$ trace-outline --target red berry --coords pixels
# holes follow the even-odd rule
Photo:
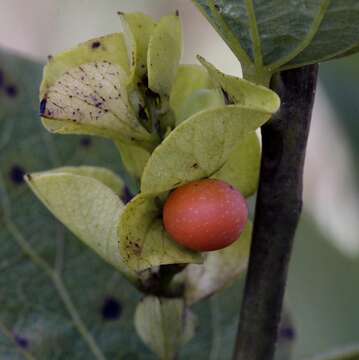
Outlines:
[[[170,194],[164,206],[163,215],[164,226],[166,230],[175,241],[184,246],[193,250],[200,251],[209,251],[221,249],[229,245],[235,241],[243,230],[248,218],[247,204],[241,193],[225,182],[218,180],[207,179],[205,180],[195,181],[178,188]]]

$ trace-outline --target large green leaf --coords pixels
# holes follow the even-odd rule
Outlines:
[[[201,262],[201,254],[190,251],[173,241],[163,227],[161,206],[158,205],[159,199],[141,194],[135,197],[127,206],[121,217],[119,228],[120,248],[122,256],[130,268],[136,271],[141,271],[151,267],[165,264]]]
[[[199,8],[227,43],[235,54],[241,61],[246,71],[255,68],[260,72],[267,72],[272,73],[280,69],[296,67],[325,60],[344,55],[351,51],[357,50],[359,42],[359,35],[357,29],[359,25],[359,3],[355,0],[316,0],[310,1],[298,0],[276,0],[272,1],[262,0],[194,0]]]
[[[193,180],[210,177],[224,165],[240,138],[246,135],[266,122],[270,117],[272,113],[240,106],[230,105],[225,107],[221,107],[200,112],[194,115],[182,123],[155,149],[145,167],[141,183],[141,190],[145,193],[159,193],[167,191]]]
[[[296,339],[293,356],[293,360],[303,360],[322,353],[327,353],[335,349],[339,349],[358,342],[359,322],[358,304],[359,300],[359,288],[356,284],[359,274],[359,257],[347,257],[332,245],[333,240],[328,238],[314,222],[305,213],[297,231],[292,260],[290,267],[287,291],[287,299],[288,307],[292,312],[293,322],[296,328],[295,335]]]

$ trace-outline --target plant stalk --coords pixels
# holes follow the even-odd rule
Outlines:
[[[300,68],[282,72],[273,77],[271,87],[281,98],[281,108],[261,130],[262,136],[262,150],[261,173],[257,200],[252,243],[244,295],[240,315],[240,320],[233,360],[270,360],[274,358],[275,346],[282,309],[287,273],[295,232],[300,216],[302,207],[303,167],[317,80],[318,65],[311,65]]]

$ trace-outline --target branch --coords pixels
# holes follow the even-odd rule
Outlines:
[[[280,95],[282,103],[280,111],[273,117],[271,121],[262,127],[262,152],[261,173],[256,208],[253,237],[243,302],[241,307],[240,322],[238,331],[234,356],[234,360],[269,360],[273,359],[285,288],[288,267],[295,231],[300,217],[302,206],[302,184],[304,160],[317,79],[318,65],[311,65],[305,67],[280,73],[272,81],[271,87]]]

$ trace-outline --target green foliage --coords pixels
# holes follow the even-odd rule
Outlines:
[[[282,70],[319,62],[346,55],[358,50],[359,36],[357,30],[359,23],[359,6],[357,0],[348,0],[344,2],[340,0],[291,1],[274,0],[269,2],[265,0],[256,1],[250,0],[194,0],[194,2],[226,42],[243,65],[246,77],[255,79],[261,83],[268,83],[270,74]]]
[[[142,13],[126,14],[120,13],[124,34],[114,34],[87,42],[74,49],[53,57],[45,68],[40,92],[41,104],[40,109],[45,127],[52,132],[64,134],[85,134],[102,136],[113,140],[119,150],[125,167],[134,180],[127,185],[135,195],[139,189],[147,196],[139,195],[129,204],[124,212],[117,210],[112,218],[110,210],[102,220],[111,222],[111,229],[117,216],[119,252],[131,269],[138,272],[150,267],[174,263],[198,262],[202,257],[179,246],[164,231],[161,216],[162,208],[156,198],[157,194],[164,200],[167,192],[190,181],[214,176],[228,180],[249,196],[255,192],[258,183],[259,147],[255,136],[249,142],[245,137],[264,123],[279,107],[279,97],[268,89],[237,78],[225,75],[201,58],[204,67],[193,65],[179,66],[182,49],[182,35],[181,24],[178,14],[163,17],[158,23]],[[100,252],[110,263],[115,264],[112,253],[115,250],[116,235],[104,244],[99,243],[98,237],[82,218],[81,197],[76,199],[68,185],[63,188],[69,193],[58,195],[53,187],[51,195],[46,181],[40,181],[32,187],[55,215],[79,235],[79,229],[87,228],[89,239],[81,232],[82,240],[97,250],[104,247]],[[66,196],[71,204],[79,204],[78,214],[71,213],[72,222],[65,218],[60,206],[49,201],[54,195],[58,198]],[[85,208],[92,206],[99,191],[92,180],[93,188],[83,186],[89,196]],[[239,160],[241,164],[240,173],[234,171],[233,163]],[[71,183],[71,177],[67,176],[66,181]]]

